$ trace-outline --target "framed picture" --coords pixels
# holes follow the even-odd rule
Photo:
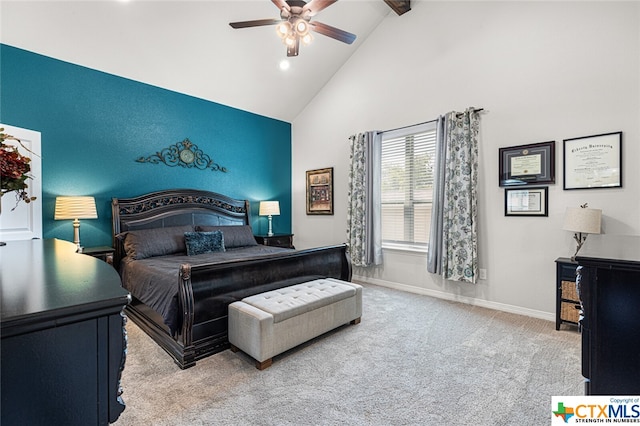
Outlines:
[[[550,141],[526,145],[522,145],[499,149],[499,186],[506,186],[536,184],[550,184],[555,183],[555,141]]]
[[[333,168],[323,168],[325,169],[310,170],[306,172],[306,211],[307,215],[333,215]]]
[[[548,216],[548,187],[525,187],[523,188],[505,188],[505,216]]]
[[[609,188],[622,187],[622,131],[604,134],[568,139],[563,140],[564,155],[563,160],[563,184],[565,190],[574,189]]]

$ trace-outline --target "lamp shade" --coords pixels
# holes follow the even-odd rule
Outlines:
[[[60,196],[56,198],[54,218],[55,220],[78,219],[94,219],[98,218],[94,196]]]
[[[259,215],[261,216],[276,215],[280,215],[279,201],[261,201],[259,207]]]
[[[585,208],[579,207],[575,208],[569,207],[566,211],[564,219],[563,230],[589,234],[601,234],[601,222],[602,210],[598,209]]]

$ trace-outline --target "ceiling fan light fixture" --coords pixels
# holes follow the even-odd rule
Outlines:
[[[301,37],[301,41],[302,41],[304,45],[309,45],[313,39],[312,35],[309,33],[308,33]]]
[[[287,21],[285,21],[277,25],[276,30],[278,35],[282,38],[286,37],[290,32],[291,28],[291,24]]]
[[[309,26],[307,22],[303,19],[298,19],[295,23],[294,27],[296,32],[301,36],[302,36],[306,35],[309,31]]]
[[[288,36],[284,38],[284,42],[287,46],[291,46],[295,45],[296,39],[294,36]]]

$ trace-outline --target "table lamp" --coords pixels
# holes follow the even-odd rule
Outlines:
[[[80,223],[79,219],[96,219],[98,216],[94,197],[88,196],[58,196],[56,198],[54,220],[66,220],[73,219],[74,234],[74,238],[73,242],[77,245],[77,252],[82,252],[82,248],[79,235]]]
[[[272,225],[272,215],[280,215],[279,201],[261,201],[259,207],[259,216],[268,216],[268,231],[267,236],[273,236]]]
[[[588,208],[586,203],[578,208],[568,207],[565,214],[563,229],[574,232],[574,239],[578,245],[575,254],[570,258],[573,262],[579,251],[586,240],[588,234],[601,234],[601,222],[602,210]]]

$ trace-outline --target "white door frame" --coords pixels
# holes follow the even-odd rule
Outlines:
[[[21,154],[30,157],[31,174],[32,178],[27,180],[28,187],[27,192],[30,197],[37,197],[34,201],[27,203],[21,201],[16,205],[16,200],[13,193],[8,193],[1,197],[0,224],[0,241],[23,240],[43,237],[42,224],[42,175],[41,152],[41,132],[21,128],[0,123],[0,128],[4,128],[3,133],[13,136],[20,140],[24,146],[32,152],[27,151],[14,141],[5,141],[5,144],[17,146]]]

